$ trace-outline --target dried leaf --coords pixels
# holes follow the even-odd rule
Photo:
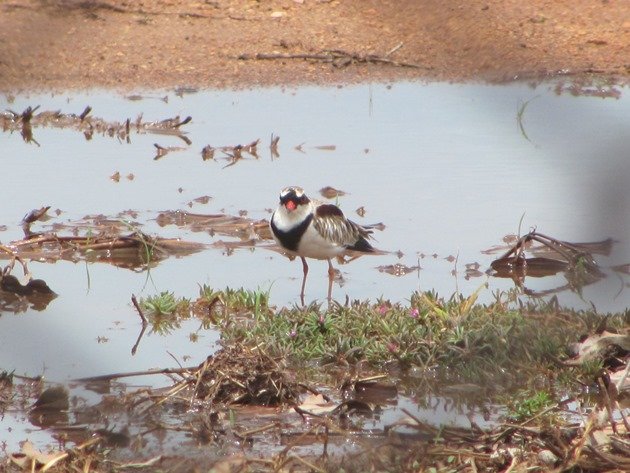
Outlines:
[[[44,453],[36,449],[30,441],[25,441],[22,447],[22,451],[19,453],[14,453],[10,455],[11,461],[22,469],[36,471],[42,466],[57,460],[61,456],[65,456],[66,454],[62,452],[58,452]]]
[[[326,401],[322,394],[308,394],[302,403],[299,408],[303,410],[313,414],[320,415],[332,412],[337,406],[337,404],[330,401]]]

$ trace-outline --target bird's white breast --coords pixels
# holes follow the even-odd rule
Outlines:
[[[345,247],[336,244],[322,237],[311,222],[299,243],[297,253],[301,256],[317,259],[327,259],[332,258],[341,254],[345,251]]]

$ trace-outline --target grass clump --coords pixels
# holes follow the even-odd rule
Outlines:
[[[520,307],[515,305],[510,293],[499,294],[492,304],[476,304],[476,293],[469,297],[457,295],[445,300],[433,292],[414,292],[406,305],[380,299],[375,302],[355,301],[346,305],[334,304],[326,310],[321,304],[273,310],[269,305],[268,292],[239,290],[215,291],[202,287],[202,299],[214,302],[216,320],[226,341],[262,346],[267,352],[300,361],[349,362],[366,361],[376,367],[395,362],[404,367],[417,366],[427,369],[446,367],[455,374],[471,379],[502,371],[535,365],[550,364],[565,355],[568,343],[577,339],[585,331],[590,315],[577,312],[561,312],[547,305]]]
[[[151,324],[153,332],[163,335],[166,335],[179,328],[181,320],[190,316],[190,300],[176,297],[173,292],[164,291],[159,294],[140,299],[139,304],[141,308],[146,314]]]
[[[174,292],[164,291],[157,295],[145,297],[140,300],[140,307],[150,315],[155,316],[188,316],[190,303],[188,299],[175,297]]]
[[[557,404],[548,392],[540,390],[532,393],[522,392],[508,399],[507,404],[508,413],[507,417],[511,422],[520,423],[530,419],[541,414],[550,407]]]
[[[251,312],[254,316],[262,311],[269,311],[269,290],[264,291],[260,289],[254,291],[242,288],[236,289],[227,288],[223,290],[215,290],[211,287],[204,284],[200,289],[200,293],[199,298],[196,303],[199,311],[210,308],[211,309],[217,304],[221,307],[224,313],[234,314]]]
[[[468,297],[457,294],[446,299],[433,292],[414,292],[406,303],[393,303],[388,300],[356,301],[343,305],[335,303],[327,307],[317,303],[304,307],[284,307],[278,310],[269,305],[269,291],[238,289],[215,290],[204,285],[192,310],[219,328],[226,344],[236,343],[259,348],[273,356],[280,356],[299,363],[350,363],[365,362],[378,369],[393,363],[403,368],[416,367],[426,370],[438,369],[454,377],[481,382],[494,379],[498,374],[515,379],[527,373],[534,374],[542,369],[557,366],[559,360],[566,357],[569,345],[596,327],[603,317],[593,312],[562,309],[553,303],[539,302],[521,304],[511,291],[495,294],[494,302],[486,304],[477,303],[477,292]],[[627,324],[627,315],[617,314],[607,318],[608,326],[612,329]]]

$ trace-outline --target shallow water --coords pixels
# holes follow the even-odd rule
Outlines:
[[[0,98],[0,108],[20,112],[28,106],[79,114],[89,104],[93,116],[121,122],[143,114],[144,121],[192,115],[192,122],[182,127],[191,145],[172,135],[131,133],[131,143],[95,134],[91,141],[76,131],[46,127],[32,130],[37,143],[25,143],[18,132],[0,134],[4,176],[2,188],[5,205],[0,207],[1,243],[23,238],[20,221],[29,210],[50,204],[53,220],[34,224],[34,231],[46,230],[54,223],[76,222],[86,215],[102,214],[114,218],[123,210],[134,209],[145,233],[210,243],[226,237],[193,232],[175,226],[159,227],[154,221],[159,211],[179,209],[198,213],[238,215],[241,210],[254,220],[268,218],[282,186],[298,184],[315,197],[321,187],[331,186],[349,193],[338,200],[347,215],[359,223],[384,222],[386,229],[375,234],[379,248],[403,253],[363,258],[341,267],[344,285],[334,287],[334,298],[405,300],[415,290],[436,290],[444,296],[459,291],[469,295],[487,281],[491,286],[481,292],[481,300],[491,300],[493,290],[513,287],[513,282],[484,276],[465,279],[465,264],[478,262],[483,273],[496,256],[481,252],[501,243],[504,235],[517,232],[523,215],[521,234],[531,227],[560,239],[574,242],[616,239],[611,256],[596,258],[604,267],[630,263],[630,205],[628,143],[630,139],[630,101],[624,88],[619,98],[578,97],[554,93],[554,85],[511,84],[506,86],[401,83],[330,88],[305,87],[293,90],[208,91],[178,96],[171,91],[151,92],[138,102],[104,91]],[[198,320],[187,321],[167,337],[148,333],[135,356],[129,354],[140,328],[140,320],[130,302],[131,293],[140,297],[168,290],[194,299],[199,285],[271,289],[271,302],[278,305],[298,304],[301,265],[263,248],[228,252],[211,247],[199,254],[163,261],[147,275],[102,264],[58,262],[54,264],[30,262],[33,277],[44,279],[59,296],[43,311],[0,315],[0,369],[61,382],[84,376],[175,365],[172,355],[186,365],[197,364],[213,351],[219,334],[201,329]],[[601,312],[626,309],[630,300],[627,276],[609,272],[603,281],[583,289],[582,296],[565,290],[557,295],[561,303],[579,307],[596,306]],[[211,161],[202,160],[201,149],[209,144],[215,147],[248,143],[260,137],[259,159],[245,159],[231,166],[219,151]],[[324,300],[327,287],[326,262],[311,262],[306,300]],[[527,287],[541,291],[565,284],[563,276],[526,280]],[[399,278],[377,270],[376,266],[397,264],[422,268]],[[184,147],[155,161],[154,145]],[[268,147],[272,133],[280,137],[278,158],[273,159]],[[190,202],[204,194],[212,197],[206,205]],[[116,171],[122,175],[118,183],[109,178]],[[354,211],[364,206],[363,219]],[[519,127],[519,109],[524,108]],[[191,343],[190,334],[200,335]]]

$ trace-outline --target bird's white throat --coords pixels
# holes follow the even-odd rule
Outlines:
[[[311,202],[304,205],[298,205],[296,209],[290,212],[284,205],[279,206],[275,212],[273,217],[274,223],[279,230],[284,231],[288,231],[302,223],[313,211]]]

